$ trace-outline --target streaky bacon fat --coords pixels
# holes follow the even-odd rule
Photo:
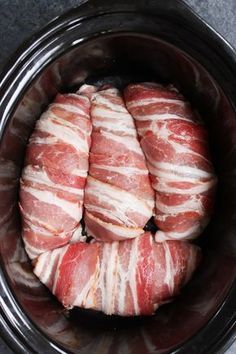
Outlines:
[[[23,229],[22,234],[26,250],[30,258],[35,258],[41,253],[61,246],[73,239],[77,239],[80,232],[80,222],[83,210],[84,191],[88,168],[88,156],[91,140],[91,125],[89,113],[90,103],[88,98],[77,94],[58,94],[55,100],[37,122],[35,129],[30,139],[26,154],[25,163],[21,178],[20,197],[20,208],[22,216],[22,223]]]
[[[139,143],[133,119],[126,109],[120,93],[117,89],[111,87],[99,90],[92,86],[85,85],[80,88],[79,92],[89,97],[91,101],[92,141],[89,160],[90,164],[89,169],[89,175],[86,186],[85,193],[85,223],[87,232],[92,236],[99,240],[104,241],[123,240],[141,235],[143,232],[143,228],[152,215],[154,204],[154,193],[152,189],[144,156]]]
[[[142,84],[130,84],[124,91],[125,102],[128,110],[134,117],[141,145],[146,157],[148,168],[151,174],[152,186],[156,193],[155,221],[159,229],[156,234],[156,241],[172,239],[180,240],[196,238],[200,234],[209,221],[213,206],[216,179],[209,154],[207,131],[189,104],[184,98],[174,87],[166,87],[152,83],[144,83]]]
[[[104,243],[98,242],[90,244],[78,242],[42,254],[34,261],[35,265],[34,272],[45,285],[53,292],[66,308],[71,308],[75,306],[102,311],[107,314],[116,314],[124,316],[139,315],[152,315],[159,305],[168,301],[179,292],[182,286],[190,279],[200,260],[200,249],[194,245],[179,241],[168,241],[157,244],[150,233],[144,233],[139,237],[121,242]]]

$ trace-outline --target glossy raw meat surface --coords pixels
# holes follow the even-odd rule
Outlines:
[[[208,149],[208,138],[206,130],[199,118],[190,105],[178,91],[172,86],[166,87],[151,83],[131,84],[124,90],[125,101],[129,111],[135,119],[141,145],[146,157],[149,171],[151,175],[152,186],[156,192],[155,215],[155,221],[159,229],[156,234],[156,240],[161,241],[171,239],[181,240],[186,239],[192,239],[199,236],[209,221],[212,211],[214,199],[214,189],[216,181]]]
[[[55,100],[37,122],[26,152],[25,165],[22,173],[20,193],[20,208],[22,216],[23,229],[22,234],[27,253],[32,258],[45,251],[64,245],[72,239],[77,239],[81,233],[80,222],[83,211],[84,191],[88,168],[88,156],[90,144],[91,125],[89,113],[90,103],[87,97],[75,94],[62,95],[58,94]]]
[[[88,234],[99,240],[105,241],[122,240],[138,236],[143,233],[143,228],[153,214],[154,200],[154,194],[151,185],[144,155],[139,144],[136,130],[133,119],[126,109],[120,93],[117,89],[111,87],[98,90],[93,86],[83,85],[79,91],[90,98],[91,102],[91,118],[93,129],[91,137],[92,141],[89,160],[90,164],[89,169],[89,175],[86,186],[85,193],[85,223]]]
[[[39,278],[57,297],[65,307],[70,308],[77,306],[102,311],[107,314],[116,314],[124,316],[139,315],[151,315],[164,302],[170,301],[172,297],[179,293],[180,289],[190,278],[200,259],[200,249],[196,246],[178,241],[169,241],[157,244],[150,233],[145,233],[139,237],[121,242],[103,243],[97,242],[90,244],[77,242],[40,255],[35,264],[34,272]]]

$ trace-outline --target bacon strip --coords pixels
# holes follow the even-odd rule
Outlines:
[[[180,289],[190,278],[200,261],[200,249],[196,246],[187,243],[176,241],[169,241],[157,244],[150,233],[144,233],[140,237],[122,242],[103,243],[97,242],[90,244],[82,243],[70,244],[61,248],[40,255],[35,264],[34,272],[39,278],[57,297],[65,307],[70,308],[77,306],[89,309],[100,310],[107,314],[116,314],[124,316],[139,315],[149,315],[154,313],[158,306],[165,302],[170,301],[172,297],[179,293]]]
[[[79,223],[82,217],[85,185],[88,169],[88,156],[90,145],[91,125],[89,113],[90,105],[88,98],[77,94],[58,95],[55,100],[37,122],[26,152],[25,166],[22,173],[20,193],[20,208],[22,216],[23,230],[22,234],[28,256],[33,259],[41,253],[66,244],[73,238],[78,238],[80,228]]]
[[[151,175],[152,186],[156,192],[156,200],[155,221],[160,230],[156,234],[156,240],[161,241],[171,239],[181,240],[197,238],[208,222],[212,211],[216,180],[209,154],[206,130],[190,106],[174,87],[166,88],[160,85],[149,83],[142,84],[131,84],[125,90],[124,95],[127,108],[134,118],[140,139],[141,146],[145,154],[149,171]]]
[[[92,136],[92,144],[90,152],[90,159],[89,175],[85,191],[85,221],[87,232],[96,239],[104,241],[121,240],[138,236],[143,233],[143,228],[152,215],[154,204],[154,194],[150,183],[149,176],[144,156],[137,138],[137,135],[133,119],[126,109],[121,96],[118,90],[114,88],[108,88],[96,92],[96,88],[86,85],[81,87],[80,92],[89,97],[91,101],[91,118],[93,127]]]

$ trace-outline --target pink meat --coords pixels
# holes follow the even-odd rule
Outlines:
[[[68,309],[75,306],[102,311],[107,314],[116,314],[124,316],[139,315],[152,315],[161,304],[171,300],[180,290],[183,285],[190,279],[200,260],[200,249],[194,245],[177,241],[168,241],[161,243],[156,243],[150,233],[144,233],[140,237],[122,242],[102,243],[96,242],[92,244],[80,243],[71,244],[40,255],[35,262],[34,272],[39,278]]]
[[[99,91],[93,86],[83,85],[79,91],[91,99],[91,117],[93,129],[92,134],[92,143],[90,153],[90,160],[89,175],[85,191],[85,221],[87,232],[98,240],[106,241],[121,240],[138,236],[143,233],[143,228],[152,215],[154,204],[154,193],[152,189],[144,156],[137,138],[137,135],[133,119],[126,109],[122,98],[118,90],[113,88],[107,88]]]
[[[160,241],[172,239],[193,239],[200,234],[209,221],[212,211],[216,179],[209,154],[207,131],[191,107],[173,86],[167,87],[150,83],[132,84],[126,88],[124,93],[126,105],[135,120],[141,145],[146,157],[148,168],[151,175],[152,186],[156,193],[155,221],[159,229],[156,234],[156,240]]]
[[[37,122],[26,152],[25,165],[22,175],[20,193],[20,208],[22,216],[23,230],[22,234],[28,255],[33,259],[41,253],[66,244],[80,232],[80,222],[83,210],[84,192],[88,169],[88,155],[91,142],[91,125],[89,113],[90,107],[89,98],[76,94],[58,95],[55,100]]]

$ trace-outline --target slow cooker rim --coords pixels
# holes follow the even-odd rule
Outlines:
[[[96,16],[96,12],[91,16],[91,8],[86,3],[76,9],[71,10],[48,24],[45,28],[33,36],[31,40],[21,46],[20,48],[13,56],[5,70],[0,77],[0,82],[4,85],[10,86],[11,80],[11,75],[14,75],[14,70],[19,69],[17,65],[22,65],[22,57],[25,60],[31,56],[33,51],[36,50],[37,46],[42,47],[45,40],[55,33],[55,31],[61,30],[63,27],[68,25],[68,21],[70,21],[72,12],[77,21],[90,17]],[[227,41],[195,14],[194,15],[193,11],[180,1],[177,2],[172,0],[168,3],[174,3],[177,12],[183,10],[188,12],[191,16],[191,20],[194,20],[194,25],[198,24],[205,25],[205,30],[209,35],[209,40],[213,37],[218,42],[220,42],[226,53],[235,65],[236,65],[236,55],[233,48],[229,45]],[[225,349],[231,343],[234,338],[234,330],[236,322],[236,310],[234,314],[223,334],[221,333],[222,337],[215,342],[214,346],[214,350],[219,350],[220,347]],[[236,295],[236,284],[234,284],[224,302],[216,314],[211,319],[207,325],[214,320],[219,313],[223,306],[231,300],[229,310],[235,307],[233,300]],[[124,2],[126,3],[125,7],[130,6],[130,10],[134,9],[133,2],[129,0]],[[105,1],[98,1],[105,8],[99,11],[108,11],[107,4]],[[6,331],[6,318],[5,321],[5,327],[1,322],[0,326],[4,334]],[[181,347],[173,351],[176,353],[183,349],[184,347],[189,341],[187,341]],[[198,335],[200,336],[202,331],[206,328],[202,328],[199,332],[190,339],[190,341]],[[6,280],[2,274],[1,275],[0,280],[8,286]],[[142,1],[139,3],[151,3],[155,3],[152,1]],[[29,321],[28,317],[22,312],[22,315]],[[9,74],[9,66],[12,66],[12,70]],[[81,15],[81,10],[83,7],[84,14]],[[232,70],[236,68],[230,65]],[[88,11],[88,15],[86,17],[86,11]],[[112,12],[116,12],[114,8]],[[12,329],[9,326],[9,331]],[[7,331],[8,335],[11,333]],[[20,343],[23,345],[18,337]],[[75,12],[78,12],[77,16]],[[209,354],[209,348],[207,352]],[[137,11],[141,9],[136,9]],[[15,344],[14,346],[16,350]]]
[[[228,75],[233,75],[236,79],[236,53],[233,47],[219,34],[189,7],[181,0],[169,0],[163,4],[150,0],[139,0],[135,3],[130,0],[120,0],[116,4],[116,8],[111,10],[105,0],[87,0],[87,2],[77,7],[70,10],[61,16],[57,17],[40,30],[35,33],[16,50],[3,68],[0,74],[0,110],[4,103],[5,94],[17,75],[34,54],[39,52],[45,45],[49,43],[49,39],[70,27],[70,28],[79,23],[102,15],[128,13],[138,13],[141,11],[146,14],[160,18],[164,16],[165,20],[173,22],[174,18],[179,18],[175,22],[185,30],[192,32],[197,38],[199,24],[201,28],[201,35],[210,47],[213,42],[213,48],[220,59],[224,55],[225,69],[229,70]],[[4,108],[0,121],[0,131],[3,131],[4,117]],[[229,96],[232,106],[236,107],[236,100]],[[97,4],[96,7],[90,5],[90,3]],[[147,7],[150,2],[151,7]],[[171,9],[171,17],[169,14]],[[165,12],[168,12],[167,16]]]
[[[227,59],[231,59],[231,64],[228,60],[228,65],[232,71],[236,74],[236,70],[235,66],[236,62],[236,51],[234,47],[199,15],[194,12],[183,0],[169,0],[162,4],[153,0],[138,0],[134,2],[131,0],[120,0],[116,2],[115,8],[110,9],[106,0],[86,0],[86,2],[65,12],[65,13],[53,19],[41,29],[32,34],[30,37],[23,42],[5,63],[5,64],[0,72],[0,88],[3,88],[15,71],[18,65],[22,65],[22,62],[27,60],[38,47],[43,47],[44,43],[47,39],[68,26],[71,26],[84,20],[85,20],[102,15],[115,13],[140,12],[148,9],[145,13],[153,16],[153,10],[157,11],[154,15],[160,17],[164,15],[159,11],[164,9],[165,12],[172,8],[175,13],[169,16],[164,16],[168,19],[173,20],[176,16],[179,20],[175,22],[182,22],[185,26],[186,24],[183,18],[183,13],[187,12],[187,23],[191,24],[188,29],[196,30],[200,23],[202,27],[202,31],[206,37],[205,39],[210,43],[212,39],[218,43],[215,47],[219,53],[222,49],[227,55]],[[119,9],[115,9],[119,6]]]

